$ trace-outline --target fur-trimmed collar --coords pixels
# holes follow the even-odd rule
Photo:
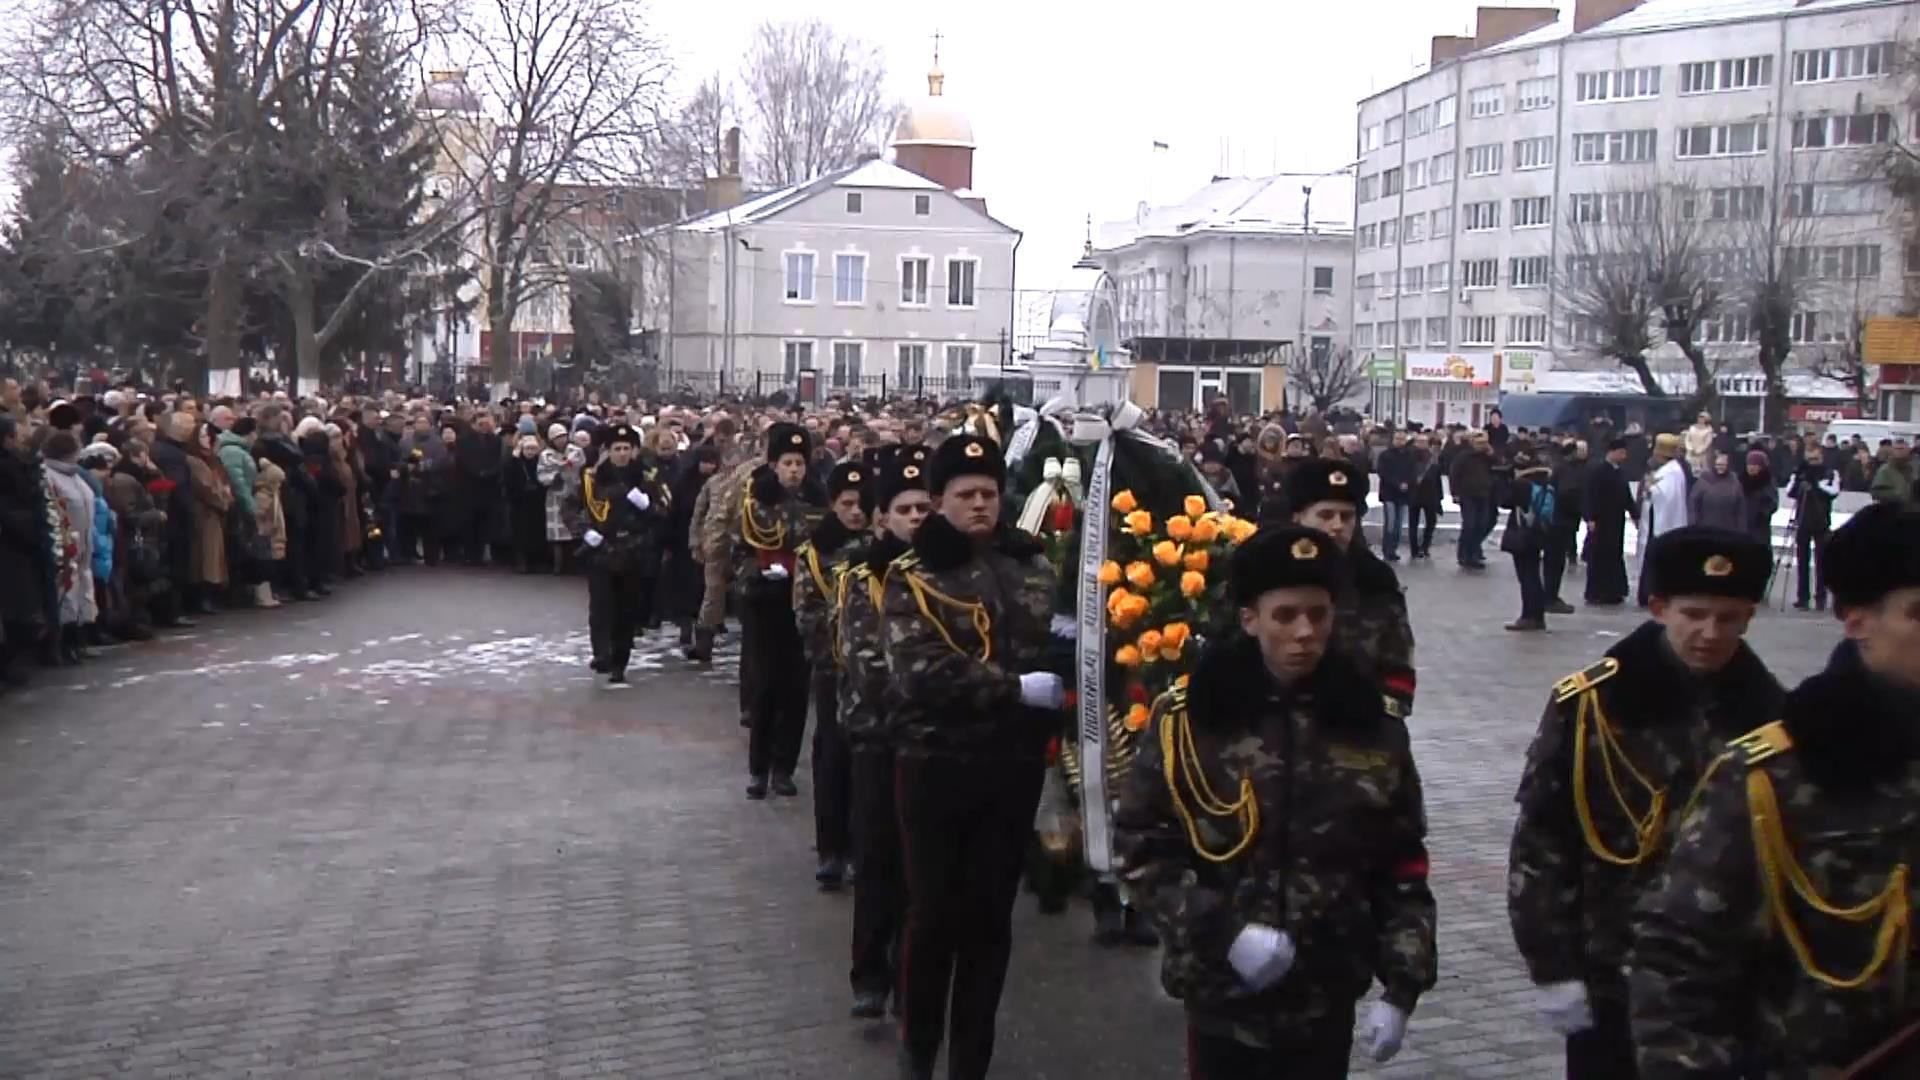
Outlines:
[[[861,535],[847,528],[840,520],[837,514],[829,511],[815,527],[808,538],[815,551],[822,556],[831,555]]]
[[[1236,631],[1227,641],[1210,646],[1203,653],[1191,677],[1187,697],[1189,718],[1196,724],[1219,732],[1251,728],[1258,722],[1259,706],[1276,687],[1260,655],[1257,640]],[[1382,693],[1376,684],[1362,675],[1340,652],[1330,650],[1314,673],[1292,691],[1312,694],[1315,715],[1324,725],[1334,728],[1378,723],[1385,715]]]
[[[937,573],[956,568],[970,560],[975,555],[975,545],[969,538],[939,514],[932,514],[924,521],[916,532],[912,544],[924,569]],[[1045,550],[1035,538],[1003,523],[997,527],[990,543],[991,549],[1021,561]]]
[[[1920,751],[1920,739],[1915,730],[1920,721],[1920,694],[1892,687],[1864,670],[1853,642],[1844,640],[1834,651],[1826,669],[1804,681],[1787,695],[1780,717],[1793,741],[1793,751],[1811,780],[1824,791],[1842,796],[1863,793],[1869,785],[1899,776]]]
[[[1605,653],[1620,663],[1620,672],[1602,685],[1606,694],[1609,720],[1622,726],[1647,727],[1689,722],[1703,696],[1710,696],[1720,703],[1711,713],[1723,728],[1722,735],[1737,735],[1776,715],[1785,690],[1744,640],[1725,668],[1705,678],[1693,676],[1665,642],[1662,624],[1648,619]]]
[[[772,466],[764,464],[755,468],[751,474],[749,491],[753,500],[767,507],[777,506],[790,495],[780,484]],[[800,487],[792,496],[809,505],[817,507],[826,505],[825,489],[810,475],[804,478]]]
[[[865,563],[869,573],[878,576],[883,575],[893,560],[906,553],[911,547],[910,543],[899,539],[890,532],[885,532],[867,544],[864,552],[856,557]]]

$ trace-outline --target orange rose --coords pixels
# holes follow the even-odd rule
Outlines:
[[[1115,627],[1121,629],[1129,628],[1144,615],[1148,607],[1146,600],[1124,588],[1118,588],[1111,594],[1108,606],[1110,620]]]
[[[1126,529],[1135,536],[1145,536],[1151,533],[1153,528],[1151,512],[1144,510],[1135,510],[1126,514],[1123,519]]]
[[[1193,525],[1191,539],[1195,544],[1209,544],[1217,540],[1220,535],[1220,528],[1216,521],[1209,517],[1203,517]]]
[[[1152,548],[1153,559],[1164,566],[1171,567],[1179,565],[1182,555],[1181,548],[1171,541],[1161,541]]]
[[[1115,495],[1111,501],[1112,510],[1124,515],[1129,514],[1138,509],[1138,503],[1130,490],[1123,490]]]
[[[1197,518],[1207,512],[1206,500],[1200,495],[1189,495],[1184,498],[1183,509],[1189,517]]]
[[[1146,615],[1150,607],[1149,603],[1146,598],[1134,593],[1129,593],[1122,606],[1122,613],[1126,619],[1128,625],[1138,621]]]
[[[1114,659],[1117,664],[1129,668],[1138,667],[1144,661],[1140,650],[1131,645],[1123,645],[1114,653]]]
[[[1196,549],[1185,554],[1183,561],[1184,569],[1204,573],[1210,566],[1210,555],[1205,549]]]
[[[1190,625],[1183,622],[1171,622],[1160,630],[1160,639],[1163,647],[1180,648],[1190,639],[1191,633]],[[1146,647],[1143,639],[1142,648]]]
[[[1146,705],[1134,704],[1128,709],[1123,722],[1127,732],[1137,732],[1143,730],[1147,725],[1150,719],[1150,711]]]
[[[1126,579],[1136,587],[1144,590],[1150,588],[1155,583],[1155,573],[1153,568],[1150,564],[1143,561],[1136,561],[1129,564],[1125,570]]]
[[[1123,578],[1122,568],[1117,562],[1109,560],[1102,564],[1098,572],[1098,580],[1101,585],[1111,587],[1120,583]]]
[[[1139,652],[1148,658],[1153,658],[1159,651],[1164,640],[1161,632],[1154,630],[1147,630],[1140,635],[1137,641]]]
[[[1207,580],[1205,575],[1199,572],[1189,570],[1182,573],[1180,584],[1180,590],[1183,596],[1190,599],[1200,596],[1207,590]]]
[[[1175,541],[1186,541],[1193,533],[1193,524],[1191,519],[1183,515],[1176,515],[1167,519],[1165,526],[1167,535]]]
[[[1242,543],[1257,532],[1258,526],[1254,522],[1240,518],[1229,519],[1226,529],[1230,540],[1235,544]]]

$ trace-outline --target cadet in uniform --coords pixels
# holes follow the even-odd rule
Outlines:
[[[886,574],[882,605],[889,683],[887,720],[896,742],[896,786],[909,904],[901,957],[902,1075],[929,1079],[950,1014],[949,1078],[969,1080],[986,1076],[993,1048],[995,1017],[1011,951],[1011,914],[1041,789],[1047,743],[1059,724],[1065,689],[1060,676],[1040,670],[1047,648],[1055,577],[1037,540],[999,522],[1005,465],[997,444],[981,436],[954,434],[938,445],[928,466],[933,512]]]
[[[880,532],[872,542],[851,554],[839,583],[836,629],[841,660],[840,717],[851,748],[851,788],[853,851],[856,867],[850,982],[854,996],[853,1017],[879,1019],[897,988],[895,959],[906,905],[894,792],[894,752],[887,734],[882,705],[888,679],[880,606],[891,562],[908,552],[912,538],[931,510],[926,473],[928,450],[919,446],[893,449],[881,458],[875,486]]]
[[[1735,741],[1682,823],[1657,885],[1644,897],[1634,916],[1634,960],[1630,980],[1633,1036],[1641,1080],[1693,1077],[1804,1077],[1903,1078],[1920,1076],[1920,1043],[1909,1026],[1920,1020],[1920,965],[1914,964],[1912,871],[1920,852],[1920,512],[1879,504],[1861,511],[1829,538],[1828,585],[1846,637],[1826,669],[1793,689],[1778,714]],[[1744,719],[1765,722],[1775,713],[1755,713]]]
[[[1385,991],[1368,1020],[1368,1052],[1378,1062],[1397,1054],[1418,997],[1436,983],[1435,906],[1430,890],[1421,789],[1404,722],[1388,712],[1375,682],[1333,647],[1336,591],[1348,580],[1337,541],[1316,529],[1263,527],[1232,560],[1230,587],[1243,634],[1208,646],[1185,689],[1176,688],[1156,702],[1151,727],[1120,791],[1113,827],[1124,880],[1158,925],[1164,945],[1161,985],[1187,1007],[1189,1075],[1197,1080],[1320,1079],[1346,1077],[1357,1003],[1377,976]]]
[[[607,437],[604,459],[583,473],[581,488],[571,497],[567,508],[571,530],[582,537],[588,569],[590,634],[594,656],[593,671],[607,674],[609,685],[625,684],[635,634],[650,608],[657,569],[660,532],[666,520],[668,496],[654,466],[638,459],[640,436],[630,425],[614,426]]]
[[[1679,811],[1726,743],[1779,706],[1783,689],[1742,637],[1765,591],[1773,560],[1769,545],[1737,533],[1696,526],[1674,530],[1655,541],[1648,552],[1652,617],[1610,649],[1601,661],[1558,682],[1540,720],[1516,795],[1519,808],[1509,862],[1509,914],[1515,941],[1537,987],[1548,1025],[1565,1038],[1569,1080],[1630,1080],[1635,1075],[1628,1025],[1625,969],[1631,953],[1630,911],[1634,900],[1653,884]]]
[[[1343,460],[1301,459],[1288,476],[1287,487],[1294,523],[1328,533],[1344,553],[1344,579],[1336,586],[1335,648],[1379,686],[1394,714],[1404,719],[1411,713],[1415,691],[1414,644],[1405,597],[1393,570],[1362,543],[1354,543],[1365,511],[1368,482],[1362,470]]]
[[[852,461],[835,465],[828,478],[828,512],[797,551],[798,570],[793,579],[793,607],[809,670],[815,717],[812,756],[817,859],[816,882],[829,892],[842,886],[850,849],[848,831],[848,746],[838,718],[839,662],[833,624],[846,558],[855,542],[865,535],[872,506],[871,470],[864,462]]]
[[[770,789],[781,797],[799,794],[793,778],[804,736],[807,710],[807,672],[793,607],[797,549],[823,515],[823,494],[807,483],[809,439],[803,427],[779,422],[769,429],[765,464],[754,471],[741,490],[732,536],[733,578],[740,593],[742,683],[749,687],[745,702],[750,732],[748,799],[764,799]]]

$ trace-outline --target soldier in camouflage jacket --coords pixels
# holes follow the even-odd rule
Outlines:
[[[1727,743],[1777,708],[1784,692],[1761,660],[1740,638],[1769,577],[1772,553],[1765,544],[1721,530],[1690,526],[1662,536],[1649,553],[1655,616],[1608,650],[1603,660],[1558,682],[1544,710],[1520,780],[1509,866],[1509,915],[1515,941],[1541,997],[1548,1024],[1566,1039],[1568,1077],[1633,1077],[1625,975],[1631,943],[1631,906],[1656,878],[1682,806]],[[1708,642],[1687,636],[1700,626],[1715,637],[1712,648],[1696,654],[1687,649]]]
[[[715,474],[701,489],[692,511],[690,547],[702,564],[704,592],[697,621],[694,647],[688,651],[688,659],[710,663],[714,640],[724,618],[733,560],[730,538],[735,530],[740,496],[752,473],[763,465],[759,458],[749,452],[742,461],[724,455]],[[746,709],[743,681],[742,713],[744,726]],[[743,444],[728,442],[728,450],[736,451]]]
[[[1920,850],[1920,514],[1877,505],[1858,514],[1829,541],[1829,585],[1847,636],[1828,668],[1790,693],[1777,719],[1737,740],[1683,822],[1659,880],[1635,912],[1631,989],[1632,1032],[1642,1079],[1696,1077],[1797,1078],[1840,1075],[1891,1079],[1920,1075],[1920,966],[1914,963],[1912,925],[1920,910],[1910,879]]]
[[[1392,569],[1359,539],[1368,488],[1366,473],[1348,462],[1321,458],[1301,459],[1288,476],[1287,489],[1295,523],[1328,533],[1345,552],[1345,579],[1337,585],[1334,648],[1378,685],[1392,714],[1405,719],[1411,712],[1415,692],[1414,643],[1404,593]]]
[[[873,502],[871,469],[860,461],[836,464],[827,477],[828,511],[798,550],[793,585],[793,608],[809,671],[814,714],[812,754],[817,859],[816,882],[827,891],[837,890],[843,883],[850,846],[848,818],[850,749],[838,715],[839,660],[833,624],[848,556],[866,530]]]
[[[1263,530],[1234,557],[1232,589],[1245,635],[1208,647],[1185,690],[1176,689],[1157,702],[1149,732],[1120,790],[1114,823],[1116,848],[1132,897],[1156,919],[1164,946],[1161,985],[1187,1006],[1190,1075],[1203,1080],[1260,1076],[1345,1077],[1354,1028],[1354,1007],[1377,977],[1385,990],[1368,1023],[1368,1050],[1377,1061],[1396,1054],[1417,999],[1436,982],[1435,907],[1429,885],[1422,794],[1405,724],[1387,712],[1375,684],[1329,645],[1341,554],[1332,538],[1315,530],[1283,526]]]
[[[902,1075],[930,1078],[945,1025],[950,1036],[949,1076],[958,1080],[985,1077],[993,1048],[994,1019],[1011,949],[1011,913],[1041,788],[1046,743],[1061,721],[1065,685],[1059,676],[1039,670],[1047,650],[1054,577],[1039,542],[999,522],[1005,467],[997,445],[984,437],[955,434],[939,444],[928,467],[935,512],[916,530],[911,551],[890,565],[881,597],[890,684],[884,706],[897,753],[896,791],[910,898],[902,953],[910,959],[902,976]]]

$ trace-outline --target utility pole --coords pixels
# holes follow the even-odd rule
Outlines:
[[[1313,190],[1313,184],[1302,185],[1304,198],[1302,242],[1302,272],[1299,311],[1298,330],[1295,344],[1296,350],[1306,348],[1307,307],[1309,294],[1309,272],[1312,228],[1311,219],[1311,201]]]

